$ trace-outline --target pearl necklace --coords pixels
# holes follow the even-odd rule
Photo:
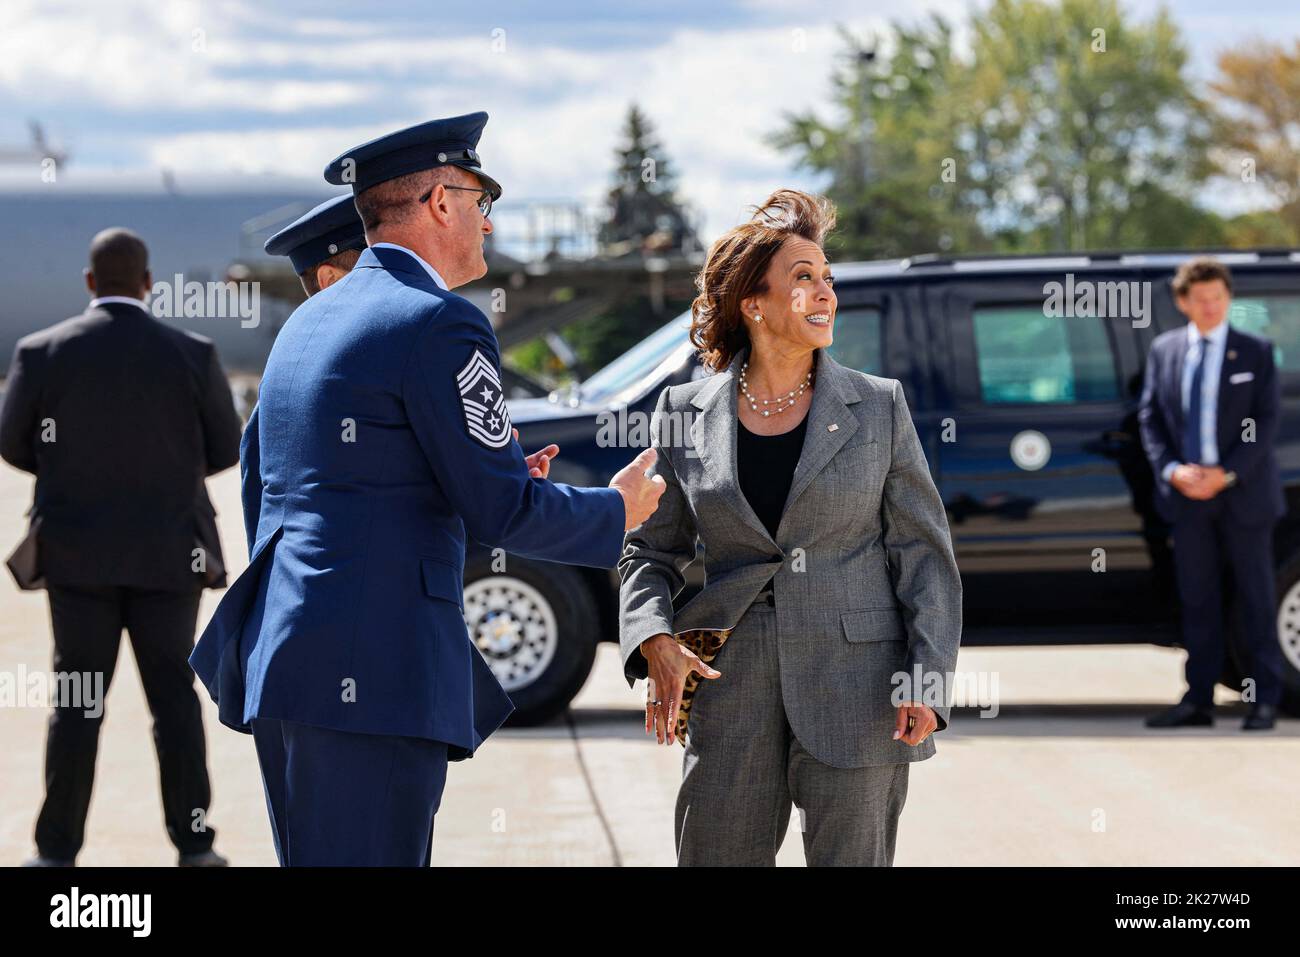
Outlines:
[[[762,409],[761,414],[766,417],[772,414],[778,414],[791,408],[796,404],[811,384],[813,374],[811,370],[797,389],[773,399],[758,399],[749,390],[746,375],[749,362],[744,362],[741,368],[739,378],[740,389],[754,411],[759,411],[759,402],[764,406],[775,405],[773,409]],[[787,403],[782,407],[781,402]]]

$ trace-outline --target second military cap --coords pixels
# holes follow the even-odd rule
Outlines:
[[[342,251],[367,248],[363,225],[350,194],[344,194],[320,204],[269,238],[263,246],[267,254],[288,256],[295,272],[299,275]]]

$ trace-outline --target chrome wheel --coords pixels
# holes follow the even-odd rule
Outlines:
[[[464,614],[469,634],[503,688],[509,693],[532,684],[545,672],[554,658],[559,638],[558,625],[551,604],[539,590],[519,579],[507,576],[489,576],[471,582],[464,589]]]
[[[1300,671],[1300,580],[1296,580],[1287,591],[1280,603],[1277,619],[1278,639],[1284,656],[1294,670]]]

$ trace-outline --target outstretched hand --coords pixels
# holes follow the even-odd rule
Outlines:
[[[653,447],[645,449],[614,476],[608,486],[619,491],[623,498],[625,507],[625,531],[638,526],[651,516],[657,508],[660,497],[666,489],[665,479],[660,474],[647,478],[646,471],[656,463],[658,452]]]
[[[549,475],[549,464],[558,455],[559,447],[555,444],[551,444],[539,451],[525,456],[525,460],[529,468],[530,477],[546,479]],[[517,442],[519,437],[517,429],[512,428],[513,437]]]

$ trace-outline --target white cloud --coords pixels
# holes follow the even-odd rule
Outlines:
[[[0,37],[0,91],[79,146],[81,163],[134,154],[143,166],[169,168],[187,176],[283,174],[321,184],[321,168],[331,157],[368,138],[428,118],[485,109],[493,115],[481,145],[487,169],[504,183],[506,200],[572,198],[597,203],[608,187],[613,155],[627,106],[635,100],[649,116],[673,164],[683,199],[704,211],[708,238],[735,223],[773,188],[784,185],[811,186],[810,177],[792,170],[793,159],[765,142],[787,112],[834,113],[829,78],[841,49],[836,23],[846,23],[857,33],[882,31],[890,19],[914,21],[935,10],[960,25],[973,5],[961,0],[881,0],[865,15],[859,0],[790,3],[785,0],[747,0],[734,25],[710,30],[658,21],[630,23],[616,48],[595,45],[575,22],[574,40],[556,40],[557,33],[507,25],[504,52],[492,52],[492,16],[485,12],[481,27],[446,33],[436,15],[414,11],[402,22],[362,16],[345,19],[327,9],[316,19],[279,17],[247,2],[124,0],[103,4],[74,0],[6,0],[11,9]],[[101,111],[100,125],[58,129],[60,111]],[[113,126],[127,116],[135,132],[125,144]],[[167,117],[182,119],[185,129],[169,129]]]
[[[828,77],[839,42],[833,27],[806,28],[797,51],[789,29],[682,30],[665,36],[652,49],[577,50],[509,44],[504,54],[475,51],[442,61],[443,86],[393,83],[387,97],[398,94],[409,107],[402,121],[333,127],[322,124],[285,130],[207,131],[160,136],[147,146],[149,162],[181,171],[227,170],[279,172],[318,178],[326,160],[352,145],[405,123],[484,107],[493,115],[480,146],[487,169],[505,184],[506,198],[574,198],[597,203],[606,190],[627,105],[635,101],[647,112],[676,173],[682,198],[704,211],[706,230],[713,235],[738,221],[745,206],[758,202],[774,187],[792,184],[791,159],[766,144],[766,136],[781,125],[783,113],[815,107],[829,112]],[[370,38],[361,42],[359,59],[379,59],[392,67],[421,46]],[[538,103],[539,77],[547,95]]]
[[[205,131],[183,133],[156,139],[148,145],[148,165],[190,175],[235,173],[252,176],[267,175],[299,177],[308,182],[318,181],[322,190],[327,188],[322,176],[326,163],[343,150],[383,131],[373,128],[343,130],[333,127],[312,127],[278,130]]]

